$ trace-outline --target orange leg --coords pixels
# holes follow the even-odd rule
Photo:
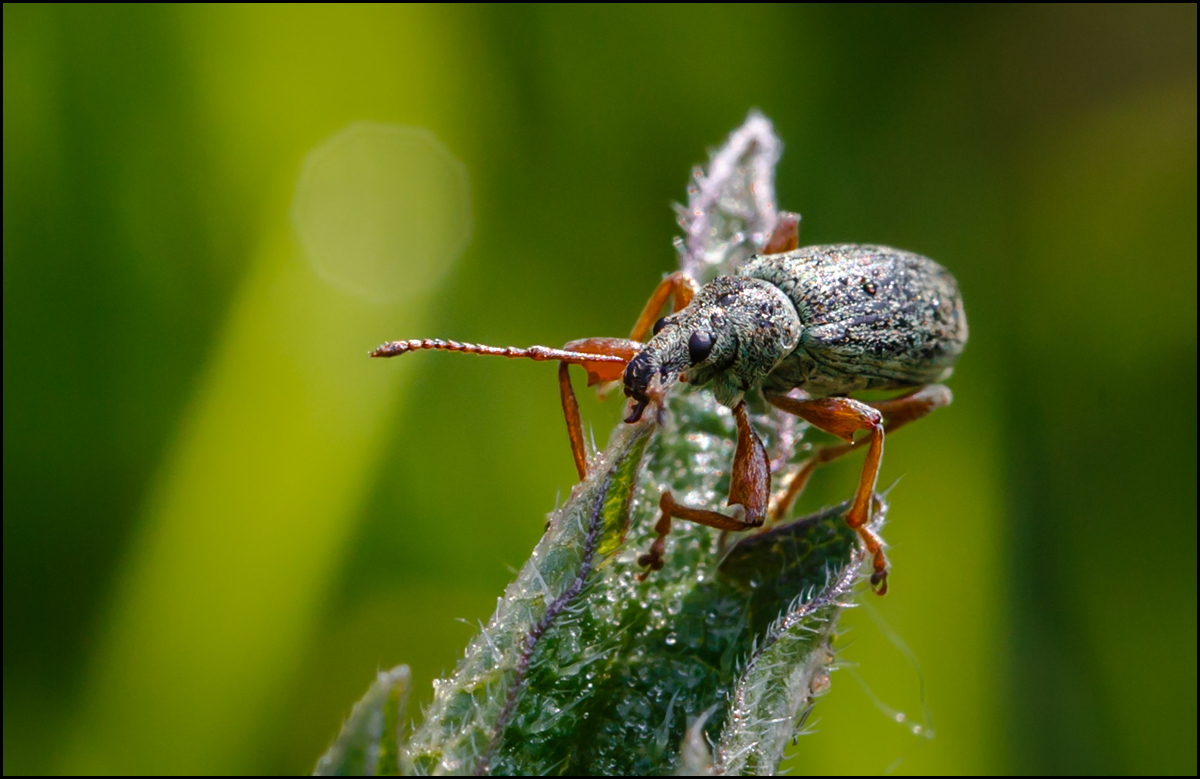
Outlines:
[[[623,339],[609,338],[591,338],[571,341],[562,350],[541,346],[533,346],[525,349],[513,347],[496,347],[436,339],[413,339],[386,343],[369,353],[373,357],[391,357],[421,350],[439,350],[473,354],[560,362],[559,375],[560,393],[574,460],[581,480],[587,476],[586,457],[579,407],[569,381],[568,364],[581,365],[587,372],[589,386],[618,379],[622,376],[626,365],[643,347],[640,343]]]
[[[769,402],[787,412],[803,418],[811,424],[852,444],[854,432],[868,430],[868,453],[851,506],[845,516],[846,523],[858,533],[873,561],[874,572],[871,581],[879,595],[886,594],[888,562],[884,553],[882,539],[867,526],[870,518],[870,508],[882,456],[885,433],[882,412],[862,402],[847,398],[836,397],[808,400],[796,400],[780,395],[769,394],[765,397]]]
[[[740,531],[760,527],[764,521],[770,488],[770,474],[768,458],[761,440],[751,427],[743,401],[734,410],[738,431],[738,441],[732,468],[730,494],[726,505],[735,506],[735,517],[715,511],[688,507],[677,503],[669,490],[663,492],[660,501],[661,516],[655,527],[657,536],[648,553],[639,556],[638,563],[650,569],[639,575],[639,579],[644,581],[650,571],[662,569],[665,540],[671,529],[671,519],[675,517],[724,531]]]
[[[371,357],[392,357],[419,350],[441,350],[472,354],[531,359],[537,361],[560,361],[559,380],[560,395],[574,461],[581,481],[587,474],[587,459],[579,407],[569,379],[569,364],[583,365],[588,375],[588,386],[611,384],[621,379],[626,365],[642,348],[642,342],[650,331],[661,309],[668,299],[673,299],[673,311],[679,311],[691,301],[699,287],[691,277],[681,272],[675,272],[666,277],[655,290],[638,320],[630,339],[592,338],[570,341],[563,349],[535,346],[524,349],[513,347],[497,347],[436,339],[417,339],[388,342],[372,351]]]
[[[584,440],[581,416],[577,400],[570,382],[569,369],[569,362],[560,362],[558,372],[561,402],[567,426],[568,435],[573,457],[580,480],[585,480],[587,476],[587,454]]]
[[[865,404],[883,413],[885,434],[890,434],[907,424],[926,415],[936,409],[950,404],[952,397],[950,390],[943,385],[929,385],[897,398]],[[863,437],[854,442],[840,445],[819,447],[808,460],[804,462],[783,493],[776,498],[770,512],[770,519],[776,523],[787,513],[817,467],[830,462],[860,448],[863,443],[869,441],[870,437]]]
[[[698,290],[697,282],[683,271],[676,271],[663,279],[650,297],[631,333],[630,340],[644,342],[658,318],[662,308],[669,298],[673,300],[672,312],[680,311],[688,305]]]
[[[776,226],[762,251],[766,255],[789,252],[798,248],[800,215],[792,212],[779,212]]]
[[[626,365],[641,349],[641,343],[613,338],[589,338],[568,342],[564,348],[569,351],[586,353],[596,357],[619,357],[619,362],[593,360],[580,362],[587,372],[589,386],[617,380],[622,376]],[[577,400],[571,385],[568,371],[571,362],[561,361],[559,369],[559,381],[560,395],[574,461],[581,481],[587,478],[587,458],[580,412]]]

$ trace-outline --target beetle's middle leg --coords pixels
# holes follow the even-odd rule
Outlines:
[[[928,385],[896,398],[865,403],[883,414],[885,434],[890,434],[909,423],[925,416],[938,408],[949,405],[952,400],[952,392],[943,385]],[[799,470],[770,509],[769,516],[772,522],[780,521],[791,507],[816,468],[861,448],[871,438],[863,437],[853,442],[834,446],[821,446],[814,451],[811,457],[802,464]]]
[[[638,564],[649,568],[638,576],[643,582],[650,571],[662,569],[665,540],[670,531],[672,518],[676,517],[724,531],[741,531],[763,526],[770,490],[770,474],[769,463],[763,443],[751,427],[744,400],[734,410],[738,431],[738,440],[731,475],[730,495],[726,504],[734,507],[735,515],[731,516],[712,510],[688,507],[677,503],[669,490],[664,491],[660,499],[660,518],[655,527],[657,535],[648,552],[638,557]]]

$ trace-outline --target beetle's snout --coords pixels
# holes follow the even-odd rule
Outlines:
[[[643,351],[637,355],[627,364],[624,375],[624,394],[635,401],[635,405],[629,417],[624,420],[628,423],[633,423],[639,421],[649,401],[648,389],[651,381],[657,372],[657,365],[647,352]]]

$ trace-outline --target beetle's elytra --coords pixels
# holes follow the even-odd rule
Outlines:
[[[885,435],[951,401],[950,391],[942,385],[967,342],[968,330],[961,296],[954,278],[936,262],[919,255],[882,246],[846,244],[797,248],[798,216],[783,213],[765,249],[730,276],[720,276],[702,287],[682,271],[668,275],[651,296],[629,339],[595,338],[572,341],[561,350],[538,346],[525,349],[492,347],[438,340],[390,341],[370,353],[377,358],[431,349],[558,361],[561,397],[579,478],[587,476],[587,459],[578,407],[566,372],[569,364],[583,365],[592,384],[621,380],[632,407],[626,422],[638,422],[649,405],[660,409],[665,391],[678,380],[710,388],[719,402],[733,409],[739,433],[728,502],[733,516],[708,508],[683,506],[667,490],[661,496],[657,539],[638,562],[650,571],[663,566],[664,541],[674,517],[737,532],[762,526],[769,513],[776,519],[784,515],[815,467],[865,445],[869,451],[846,522],[858,532],[873,560],[872,582],[880,595],[886,592],[888,564],[879,537],[867,526]],[[771,475],[764,446],[749,422],[744,397],[758,393],[769,403],[847,441],[842,446],[818,448],[774,506],[769,507]],[[860,390],[905,390],[897,398],[868,404],[847,396]],[[673,311],[657,319],[669,299]]]

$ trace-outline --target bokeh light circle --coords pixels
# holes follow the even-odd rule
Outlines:
[[[295,193],[292,220],[306,254],[319,276],[351,294],[376,302],[393,302],[427,292],[437,283],[468,242],[471,230],[469,183],[465,166],[426,128],[362,122],[349,125],[314,148],[305,159]]]

